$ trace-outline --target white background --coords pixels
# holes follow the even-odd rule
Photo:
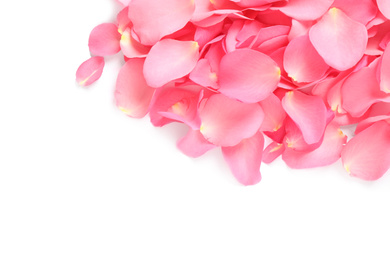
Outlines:
[[[112,22],[119,7],[111,0],[70,0],[66,1],[30,0],[4,1],[0,4],[0,65],[0,260],[51,259],[93,260],[108,259],[301,259],[390,259],[390,173],[375,183],[364,182],[347,176],[340,163],[321,169],[293,171],[288,169],[281,160],[262,166],[263,180],[257,186],[243,187],[235,181],[217,149],[197,159],[191,159],[181,154],[175,147],[176,140],[185,133],[186,129],[176,125],[155,129],[147,118],[140,120],[128,118],[115,108],[113,98],[115,77],[120,65],[118,56],[108,59],[102,78],[87,90],[75,84],[75,72],[80,63],[89,58],[87,43],[90,30],[101,22]]]

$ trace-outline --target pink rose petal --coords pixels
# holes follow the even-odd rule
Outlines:
[[[320,21],[311,28],[309,33],[310,39],[314,47],[329,66],[341,71],[347,70],[357,64],[364,54],[367,45],[368,37],[366,27],[362,24],[351,19],[345,13],[339,9],[334,7],[327,12],[321,19]]]
[[[230,147],[222,147],[222,153],[232,172],[235,177],[241,184],[246,185],[253,185],[259,182],[261,179],[260,167],[262,159],[262,155],[264,144],[264,138],[262,133],[258,132],[253,136],[243,140],[238,144],[234,146]]]
[[[120,33],[118,31],[118,26],[112,23],[104,23],[95,27],[92,31],[89,38],[89,49],[92,55],[99,56],[106,56],[113,55],[120,51],[120,46],[119,44],[121,37]]]
[[[274,61],[268,56],[262,53],[248,49],[240,49],[227,54],[222,58],[219,71],[219,82],[220,86],[219,91],[229,97],[234,98],[247,103],[256,103],[268,97],[276,88],[280,78],[280,69]]]
[[[103,57],[96,56],[87,60],[80,65],[76,73],[76,80],[80,86],[86,86],[90,85],[100,78],[102,74],[105,63]]]
[[[199,45],[193,41],[180,41],[169,39],[164,39],[155,44],[151,49],[146,58],[143,72],[148,85],[155,88],[161,87],[171,81],[185,76],[191,72],[195,67],[199,58]]]

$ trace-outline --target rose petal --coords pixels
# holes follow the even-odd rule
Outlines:
[[[129,59],[119,72],[118,77],[116,82],[115,97],[117,107],[131,117],[140,118],[144,117],[148,112],[150,103],[155,90],[155,89],[148,86],[143,76],[142,72],[144,63],[144,59]]]
[[[80,86],[86,86],[90,85],[100,78],[102,74],[105,63],[103,57],[96,56],[87,60],[80,65],[76,73],[76,80]]]
[[[320,97],[314,96],[310,96],[302,93],[298,91],[289,91],[282,100],[282,105],[286,112],[296,124],[301,131],[304,139],[307,144],[313,144],[319,142],[323,135],[325,130],[327,118],[327,110],[325,105],[323,101]]]
[[[334,0],[314,0],[316,1],[310,0],[289,0],[285,6],[277,8],[282,12],[288,16],[298,20],[315,20],[321,17],[329,8],[332,4]]]
[[[177,146],[184,154],[190,157],[196,158],[202,155],[208,151],[216,147],[215,145],[207,141],[200,132],[201,131],[197,130],[190,129],[185,137],[184,137],[178,141]]]
[[[92,55],[99,56],[106,56],[113,55],[120,51],[120,46],[119,44],[121,37],[120,33],[118,31],[118,26],[112,23],[104,23],[95,27],[92,31],[89,38],[89,49]]]
[[[390,125],[383,121],[379,121],[358,134],[350,140],[344,148],[341,155],[344,167],[351,176],[357,177],[366,180],[376,180],[383,176],[390,168],[390,137],[389,133],[390,129]]]
[[[204,137],[210,142],[219,146],[233,146],[238,144],[242,139],[251,137],[257,132],[261,125],[265,114],[259,104],[246,104],[229,98],[221,94],[216,94],[207,99],[200,111],[200,116],[202,124],[200,130]]]
[[[219,82],[220,86],[219,91],[229,97],[234,98],[247,103],[256,103],[266,98],[275,90],[280,79],[280,69],[274,61],[268,56],[262,53],[248,49],[240,49],[225,55],[221,60],[219,72]]]
[[[309,32],[310,40],[315,48],[327,64],[338,70],[343,71],[348,69],[356,65],[363,55],[367,46],[368,36],[366,28],[364,25],[349,18],[344,12],[339,9],[334,7],[327,12],[321,19],[320,21],[311,28]]]
[[[234,146],[230,147],[222,147],[222,152],[225,160],[228,164],[232,172],[235,177],[241,184],[246,185],[253,185],[257,183],[261,180],[260,165],[261,165],[263,149],[264,145],[264,138],[262,133],[258,132],[253,136],[243,140],[238,144]]]
[[[195,5],[193,0],[132,0],[129,4],[129,17],[133,24],[133,28],[135,32],[139,37],[142,44],[147,45],[153,45],[163,37],[177,31],[185,26],[189,21],[195,10]]]
[[[199,56],[199,45],[193,41],[179,41],[171,39],[164,39],[155,44],[151,49],[146,58],[143,72],[148,85],[156,88],[161,87],[171,81],[182,77],[190,73],[196,66]]]

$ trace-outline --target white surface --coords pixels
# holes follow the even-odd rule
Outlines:
[[[0,117],[0,260],[51,259],[93,260],[108,259],[267,259],[389,259],[390,213],[389,209],[390,189],[390,173],[373,184],[348,177],[339,163],[328,168],[299,171],[288,170],[281,160],[262,166],[263,181],[254,187],[242,187],[233,179],[218,150],[213,151],[198,159],[187,158],[176,149],[175,142],[186,130],[175,125],[158,129],[151,126],[147,118],[140,120],[128,118],[116,109],[113,102],[113,87],[119,63],[110,58],[99,82],[87,90],[75,85],[74,74],[79,64],[89,57],[87,42],[90,30],[99,23],[113,21],[115,6],[112,0],[22,1],[3,1],[0,5],[1,50]]]

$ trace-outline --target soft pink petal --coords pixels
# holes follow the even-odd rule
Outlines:
[[[282,156],[282,158],[286,163],[289,167],[297,169],[318,167],[323,166],[329,165],[337,161],[340,157],[343,147],[347,140],[347,136],[344,135],[337,125],[332,123],[328,125],[324,134],[324,139],[320,146],[316,149],[308,152],[302,151],[297,151],[287,147]]]
[[[171,81],[187,75],[195,68],[199,57],[199,45],[193,41],[179,41],[171,39],[164,39],[155,44],[151,49],[146,58],[143,72],[146,80],[149,85],[156,88],[161,87]]]
[[[129,116],[131,117],[140,118],[144,117],[148,112],[150,103],[155,90],[155,89],[148,86],[143,76],[142,72],[144,63],[144,59],[129,59],[119,72],[116,84],[115,97],[117,107]]]
[[[272,162],[284,152],[285,148],[286,147],[281,143],[273,142],[270,144],[264,149],[263,154],[262,161],[267,164],[271,163]]]
[[[216,73],[212,71],[209,61],[206,59],[202,59],[200,60],[199,60],[196,66],[192,72],[190,73],[189,78],[194,82],[200,85],[205,87],[209,87],[213,89],[218,89],[218,83],[217,85],[218,77]]]
[[[289,91],[285,96],[282,101],[282,105],[286,112],[290,117],[296,124],[301,131],[304,139],[307,144],[313,144],[318,142],[322,137],[325,130],[326,123],[327,119],[327,110],[325,105],[323,101],[320,97],[314,96],[310,96],[302,93],[298,91]]]
[[[128,7],[126,7],[122,9],[117,15],[118,32],[121,34],[123,34],[123,33],[127,28],[132,26],[131,22],[128,16]]]
[[[335,0],[332,6],[340,9],[348,16],[356,21],[357,21],[365,25],[370,21],[376,16],[378,10],[376,6],[372,0]]]
[[[284,68],[288,74],[294,81],[299,82],[312,82],[318,80],[322,78],[329,67],[315,49],[311,43],[308,35],[304,35],[294,39],[287,45],[284,56]]]
[[[132,21],[134,30],[139,37],[142,44],[147,45],[153,45],[163,37],[176,31],[184,27],[190,20],[195,10],[194,0],[132,0],[129,5],[129,17]]]
[[[161,126],[175,121],[179,121],[185,123],[193,128],[200,128],[200,121],[198,115],[198,105],[201,94],[200,86],[192,85],[182,87],[166,86],[157,90],[152,102],[150,112],[150,118],[153,125],[157,126]]]
[[[310,144],[307,143],[304,139],[302,132],[298,127],[291,119],[287,118],[285,124],[285,129],[286,133],[284,137],[284,142],[285,146],[296,151],[311,151],[318,148],[321,144],[323,140],[323,136],[321,136],[320,140],[314,143]]]
[[[375,61],[373,65],[372,63],[369,67],[366,67],[352,74],[345,80],[343,85],[341,89],[342,99],[342,105],[343,109],[347,111],[351,115],[355,117],[359,117],[363,115],[370,107],[372,105],[380,101],[386,101],[390,102],[390,95],[386,95],[384,92],[380,91],[380,87],[376,75],[377,67]]]
[[[289,32],[289,33],[288,37],[290,41],[295,38],[301,36],[305,35],[308,33],[314,22],[312,21],[300,21],[293,19],[292,22],[291,29]]]
[[[76,73],[76,80],[80,86],[86,86],[90,85],[100,78],[103,71],[104,65],[105,65],[104,58],[99,56],[95,56],[87,60],[80,65]]]
[[[121,34],[118,31],[118,26],[112,23],[104,23],[95,27],[92,31],[89,38],[89,49],[92,55],[99,56],[107,56],[115,54],[120,51],[120,47],[119,42],[121,38]]]
[[[383,121],[379,121],[358,134],[349,141],[343,150],[341,155],[344,167],[351,176],[357,177],[366,180],[374,180],[378,179],[389,170],[390,166],[390,125]]]
[[[390,94],[390,44],[388,44],[387,47],[384,52],[382,57],[382,61],[380,69],[380,89],[384,92]]]
[[[388,19],[390,19],[390,1],[388,0],[376,0],[378,7],[382,14]]]
[[[338,70],[343,71],[348,69],[356,65],[363,55],[367,45],[368,37],[366,27],[362,24],[353,20],[347,16],[344,12],[337,8],[332,8],[324,15],[318,23],[313,26],[309,32],[310,39],[314,47],[323,58],[327,64]]]
[[[207,99],[200,111],[200,116],[202,124],[200,130],[204,137],[210,142],[219,146],[233,146],[238,144],[242,139],[251,137],[258,131],[262,123],[265,114],[259,104],[246,104],[229,98],[221,94],[216,94]]]
[[[283,124],[286,114],[281,104],[281,101],[276,95],[272,94],[260,102],[260,104],[265,114],[265,119],[264,117],[263,123],[260,130],[265,131],[274,132],[279,130]]]
[[[227,54],[222,58],[219,71],[219,82],[220,86],[219,91],[229,97],[237,99],[243,102],[250,103],[258,102],[268,97],[276,88],[280,78],[280,69],[274,61],[268,56],[262,53],[248,49],[240,49]]]
[[[315,20],[321,17],[329,8],[332,4],[334,0],[289,0],[285,6],[279,8],[279,10],[288,16],[298,20]]]
[[[179,140],[177,144],[177,147],[186,155],[194,158],[198,157],[202,155],[208,151],[216,147],[214,144],[212,144],[206,140],[200,132],[201,131],[197,130],[190,129],[186,135],[186,136]]]
[[[138,42],[132,37],[130,28],[127,28],[123,33],[121,37],[120,44],[121,49],[123,54],[124,55],[128,58],[137,58],[146,57],[150,49],[150,47],[145,46]]]
[[[264,145],[264,138],[262,132],[257,132],[255,135],[247,139],[242,140],[239,144],[231,147],[222,147],[222,152],[224,157],[232,172],[235,177],[241,184],[246,185],[253,185],[257,183],[261,180],[260,165],[261,165],[263,149]]]

